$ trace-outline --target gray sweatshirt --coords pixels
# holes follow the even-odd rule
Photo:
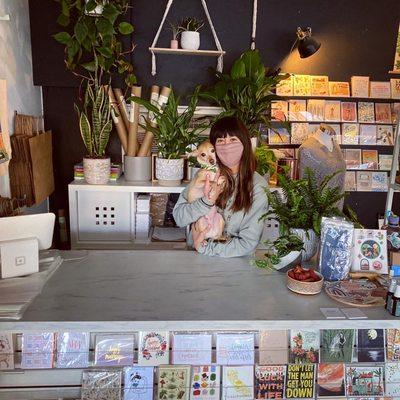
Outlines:
[[[262,234],[264,223],[258,219],[267,211],[268,203],[264,189],[268,184],[262,176],[255,172],[253,179],[253,203],[248,212],[241,211],[237,212],[232,212],[231,207],[235,197],[235,192],[228,201],[225,209],[218,209],[218,212],[224,217],[225,223],[225,233],[229,240],[224,243],[220,243],[209,241],[207,245],[200,248],[199,253],[212,256],[231,257],[236,257],[248,255],[253,252],[259,243]],[[201,217],[207,215],[210,210],[211,206],[205,198],[198,199],[191,203],[188,203],[187,196],[188,187],[186,187],[180,196],[173,210],[173,214],[176,224],[181,227],[185,227],[195,222]],[[191,233],[187,242],[193,244]]]

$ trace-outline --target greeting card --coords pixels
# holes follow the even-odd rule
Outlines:
[[[307,365],[303,364],[287,364],[286,386],[285,395],[286,399],[309,399],[314,398],[315,394],[315,364],[309,364]]]
[[[375,122],[375,110],[374,103],[372,102],[358,102],[358,121],[361,123],[371,123]]]
[[[121,396],[121,389],[122,371],[116,370],[106,370],[84,370],[82,374],[81,400],[120,400]]]
[[[89,348],[90,334],[86,332],[65,332],[57,334],[57,359],[56,364],[57,368],[84,368],[88,367],[89,359]]]
[[[387,360],[392,361],[400,361],[400,329],[388,329],[386,330],[387,336]]]
[[[286,79],[282,80],[277,84],[276,89],[276,94],[279,96],[292,96],[293,94],[293,77],[294,76],[290,75]]]
[[[309,124],[307,123],[292,123],[291,126],[291,143],[294,144],[301,144],[308,138],[309,134]]]
[[[285,391],[286,369],[286,365],[269,365],[265,366],[257,365],[255,368],[255,399],[281,399],[284,397]]]
[[[286,128],[270,128],[268,134],[268,143],[271,144],[286,144],[290,143],[290,135]]]
[[[384,329],[358,329],[357,352],[358,358],[358,362],[384,362],[385,360]]]
[[[196,366],[192,367],[192,374],[191,385],[190,400],[219,400],[220,394],[220,366],[212,365],[208,365],[206,366]]]
[[[350,87],[349,82],[340,82],[330,81],[329,84],[329,95],[333,97],[349,97],[350,95]]]
[[[311,99],[307,101],[307,117],[308,121],[324,121],[325,113],[325,100],[324,100]]]
[[[345,396],[345,371],[344,364],[340,363],[340,364],[323,363],[318,365],[317,383],[317,387],[318,397],[336,397]]]
[[[391,98],[394,99],[400,99],[400,79],[396,78],[392,78],[391,80],[390,78],[391,90]]]
[[[328,76],[323,76],[311,75],[310,77],[311,91],[311,95],[314,96],[329,96],[329,80]]]
[[[378,125],[377,128],[377,133],[376,144],[381,145],[393,145],[394,143],[394,138],[393,127],[390,125]]]
[[[175,364],[203,365],[207,365],[211,364],[212,348],[212,334],[174,334],[172,342],[172,363]]]
[[[329,125],[335,132],[334,140],[339,144],[343,143],[342,142],[341,129],[341,125],[339,124],[329,124]]]
[[[254,400],[254,366],[223,366],[223,383],[222,398],[225,400]]]
[[[298,364],[305,363],[318,363],[319,357],[320,338],[319,334],[320,334],[319,330],[290,330],[290,362]]]
[[[103,335],[96,335],[95,360],[95,365],[100,366],[126,366],[133,365],[134,353],[134,335],[128,335],[117,334],[113,335],[107,334]]]
[[[377,132],[376,125],[365,125],[361,124],[360,127],[360,136],[359,141],[361,145],[374,145],[376,144],[376,140]]]
[[[217,341],[216,345],[217,355],[216,363],[219,365],[249,365],[254,364],[254,333],[244,333],[242,334],[217,334]]]
[[[399,382],[400,382],[400,363],[394,362],[389,362],[385,364],[385,379],[386,383]]]
[[[362,150],[362,169],[378,169],[378,154],[377,150]]]
[[[190,366],[172,366],[166,365],[158,367],[158,400],[169,400],[173,399],[182,400],[188,400],[190,391]]]
[[[287,330],[268,330],[260,332],[259,345],[259,364],[263,365],[280,364],[288,364],[288,347],[289,343],[288,332]]]
[[[357,171],[356,174],[357,187],[357,191],[371,191],[372,189],[372,172],[370,171]]]
[[[359,142],[359,125],[355,123],[343,123],[342,126],[342,143],[345,144],[358,144]]]
[[[391,155],[379,154],[379,168],[380,170],[389,171],[391,170],[393,158],[393,155]]]
[[[340,122],[341,120],[341,103],[340,101],[330,100],[326,100],[325,103],[325,121],[330,122]]]
[[[307,121],[307,101],[305,100],[289,100],[289,120],[292,121]]]
[[[400,114],[400,102],[395,102],[397,103],[392,103],[391,111],[392,117],[392,123],[395,124],[396,124],[398,119],[398,115]]]
[[[350,329],[327,329],[322,330],[322,334],[321,363],[350,363],[352,359],[354,340],[354,330]]]
[[[371,181],[372,179],[371,186],[371,190],[374,191],[384,192],[388,190],[388,175],[386,172],[382,172],[374,171],[372,174]]]
[[[271,116],[272,120],[283,121],[289,120],[288,119],[288,101],[279,100],[271,102]]]
[[[355,191],[357,190],[356,183],[356,176],[355,171],[346,171],[345,176],[345,191]]]
[[[391,91],[390,82],[371,81],[370,84],[370,97],[375,98],[379,98],[390,99],[391,95]]]
[[[14,369],[14,352],[13,337],[11,333],[0,332],[0,370],[7,370]]]
[[[381,123],[390,124],[391,122],[391,108],[390,103],[375,103],[375,119],[377,123]]]
[[[155,366],[165,364],[169,364],[169,332],[165,331],[141,331],[139,337],[138,365],[142,365]]]
[[[384,396],[383,371],[383,367],[379,366],[356,366],[346,366],[346,394],[348,397],[353,396],[357,397],[362,396],[368,397],[375,396]]]
[[[354,247],[352,271],[363,271],[374,272],[382,274],[388,274],[387,245],[386,230],[359,229],[355,229],[354,234]]]
[[[54,333],[27,333],[22,335],[22,352],[21,369],[39,369],[52,368],[53,366],[55,341],[54,338]]]
[[[148,367],[133,366],[129,367],[124,367],[124,381],[123,400],[153,400],[154,371],[154,367]]]
[[[352,96],[354,97],[365,98],[369,97],[369,79],[371,79],[367,76],[352,76],[351,79],[351,88]]]
[[[359,169],[361,165],[361,150],[359,149],[345,149],[345,156],[344,156],[346,164],[346,168],[349,169]]]
[[[357,122],[357,110],[356,103],[354,102],[342,102],[341,105],[341,118],[342,122]]]
[[[307,96],[311,95],[311,80],[310,75],[294,75],[293,78],[293,92],[294,96]]]

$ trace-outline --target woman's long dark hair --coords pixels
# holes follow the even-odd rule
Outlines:
[[[253,176],[256,169],[256,162],[254,154],[252,150],[251,142],[249,133],[242,121],[234,117],[223,117],[215,122],[211,128],[210,137],[210,141],[215,148],[217,138],[224,138],[228,136],[236,136],[240,140],[244,147],[239,169],[236,195],[231,209],[235,212],[243,210],[246,212],[250,209],[253,201]],[[227,179],[227,183],[223,192],[219,197],[216,204],[221,208],[225,208],[228,200],[233,194],[235,189],[235,180],[229,168],[222,164],[217,155],[218,164],[222,175]]]

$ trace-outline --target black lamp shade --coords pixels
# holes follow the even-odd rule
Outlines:
[[[301,58],[306,58],[312,55],[316,52],[317,52],[321,45],[321,43],[316,41],[315,39],[309,36],[304,37],[304,38],[299,40],[298,47],[298,51],[299,53]]]

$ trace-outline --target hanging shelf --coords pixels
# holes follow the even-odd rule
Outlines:
[[[184,55],[206,56],[212,56],[219,57],[225,55],[226,51],[212,50],[194,50],[180,49],[162,48],[154,47],[150,47],[149,50],[150,52],[158,54],[163,54]]]
[[[387,72],[389,73],[390,74],[400,75],[400,70],[392,70]]]

